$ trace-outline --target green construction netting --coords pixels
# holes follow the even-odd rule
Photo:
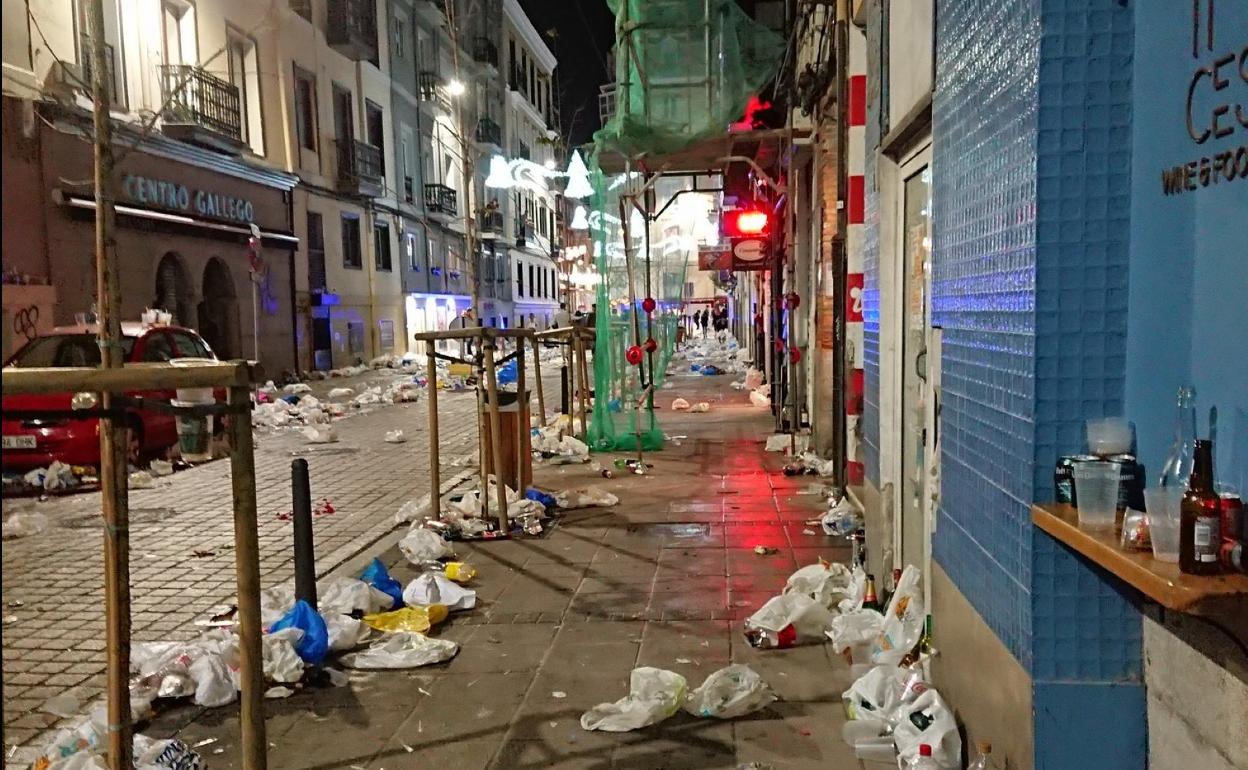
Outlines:
[[[754,21],[732,0],[606,0],[616,16],[616,106],[614,115],[594,137],[598,149],[609,148],[627,156],[673,152],[709,136],[722,134],[733,121],[739,120],[749,97],[769,82],[785,49],[784,38]]]
[[[661,450],[665,438],[652,408],[675,349],[688,266],[696,263],[699,244],[714,243],[718,230],[711,222],[719,202],[709,193],[692,191],[692,178],[661,178],[654,181],[650,195],[639,194],[646,180],[638,174],[604,175],[596,161],[607,150],[630,157],[669,154],[726,131],[741,116],[749,99],[771,79],[784,49],[784,39],[753,21],[731,0],[607,0],[616,17],[616,104],[614,116],[595,135],[589,170],[594,195],[584,203],[599,275],[594,354],[595,407],[587,430],[589,447],[597,451]],[[628,361],[629,348],[644,347],[651,338],[655,346],[638,365]],[[634,205],[649,198],[649,218]],[[645,312],[642,302],[648,297],[656,301],[653,312]]]

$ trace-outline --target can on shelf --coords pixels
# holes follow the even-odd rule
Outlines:
[[[1096,460],[1100,458],[1093,455],[1078,454],[1080,455],[1064,455],[1059,457],[1057,461],[1054,474],[1055,494],[1055,501],[1060,504],[1069,504],[1073,506],[1077,505],[1077,499],[1074,481],[1074,467],[1076,463]]]
[[[1244,509],[1242,500],[1239,494],[1234,492],[1224,492],[1219,495],[1220,499],[1220,518],[1222,537],[1223,542],[1233,544],[1244,536]]]

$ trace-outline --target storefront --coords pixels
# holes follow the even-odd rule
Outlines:
[[[137,320],[145,308],[161,308],[173,314],[176,323],[197,329],[221,358],[257,358],[271,377],[294,368],[296,360],[293,297],[293,255],[298,243],[291,230],[291,193],[295,177],[152,134],[139,142],[130,131],[119,131],[116,135],[116,259],[123,320]],[[70,324],[95,303],[94,238],[93,148],[81,117],[62,116],[38,122],[29,137],[5,130],[4,218],[7,223],[28,222],[29,228],[5,227],[4,267],[51,277],[57,289],[53,313],[55,324]],[[258,229],[260,247],[253,252],[248,241]],[[40,194],[30,195],[31,181]]]
[[[407,338],[411,340],[415,334],[429,332],[440,332],[455,328],[454,323],[471,304],[470,297],[440,294],[412,293],[407,295],[405,301]],[[437,349],[442,352],[451,352],[454,345],[449,340],[439,340]],[[414,347],[415,352],[420,355],[424,352],[422,348]]]

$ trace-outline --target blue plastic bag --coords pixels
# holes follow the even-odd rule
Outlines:
[[[293,627],[301,630],[303,635],[295,646],[295,651],[304,662],[314,665],[318,664],[324,660],[329,650],[329,643],[327,627],[321,615],[303,600],[297,600],[292,609],[270,627],[270,633]]]
[[[525,494],[526,499],[534,500],[540,503],[547,509],[551,509],[557,506],[557,502],[555,497],[540,491],[534,488],[528,488]]]
[[[392,597],[393,603],[388,609],[393,610],[402,608],[404,604],[402,597],[403,587],[401,583],[390,576],[384,566],[379,559],[375,558],[362,573],[360,579],[382,592]]]
[[[516,359],[513,359],[498,369],[496,375],[498,385],[512,384],[517,382],[518,375]]]

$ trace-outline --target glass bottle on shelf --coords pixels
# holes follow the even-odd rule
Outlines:
[[[1196,442],[1197,438],[1196,430],[1195,389],[1191,386],[1180,386],[1177,395],[1177,414],[1175,426],[1175,439],[1161,472],[1160,483],[1162,487],[1186,490],[1194,467]]]
[[[1220,545],[1220,499],[1214,491],[1214,482],[1212,442],[1200,439],[1196,444],[1194,467],[1188,488],[1181,501],[1179,559],[1180,571],[1191,574],[1215,574],[1219,572],[1218,554]]]

